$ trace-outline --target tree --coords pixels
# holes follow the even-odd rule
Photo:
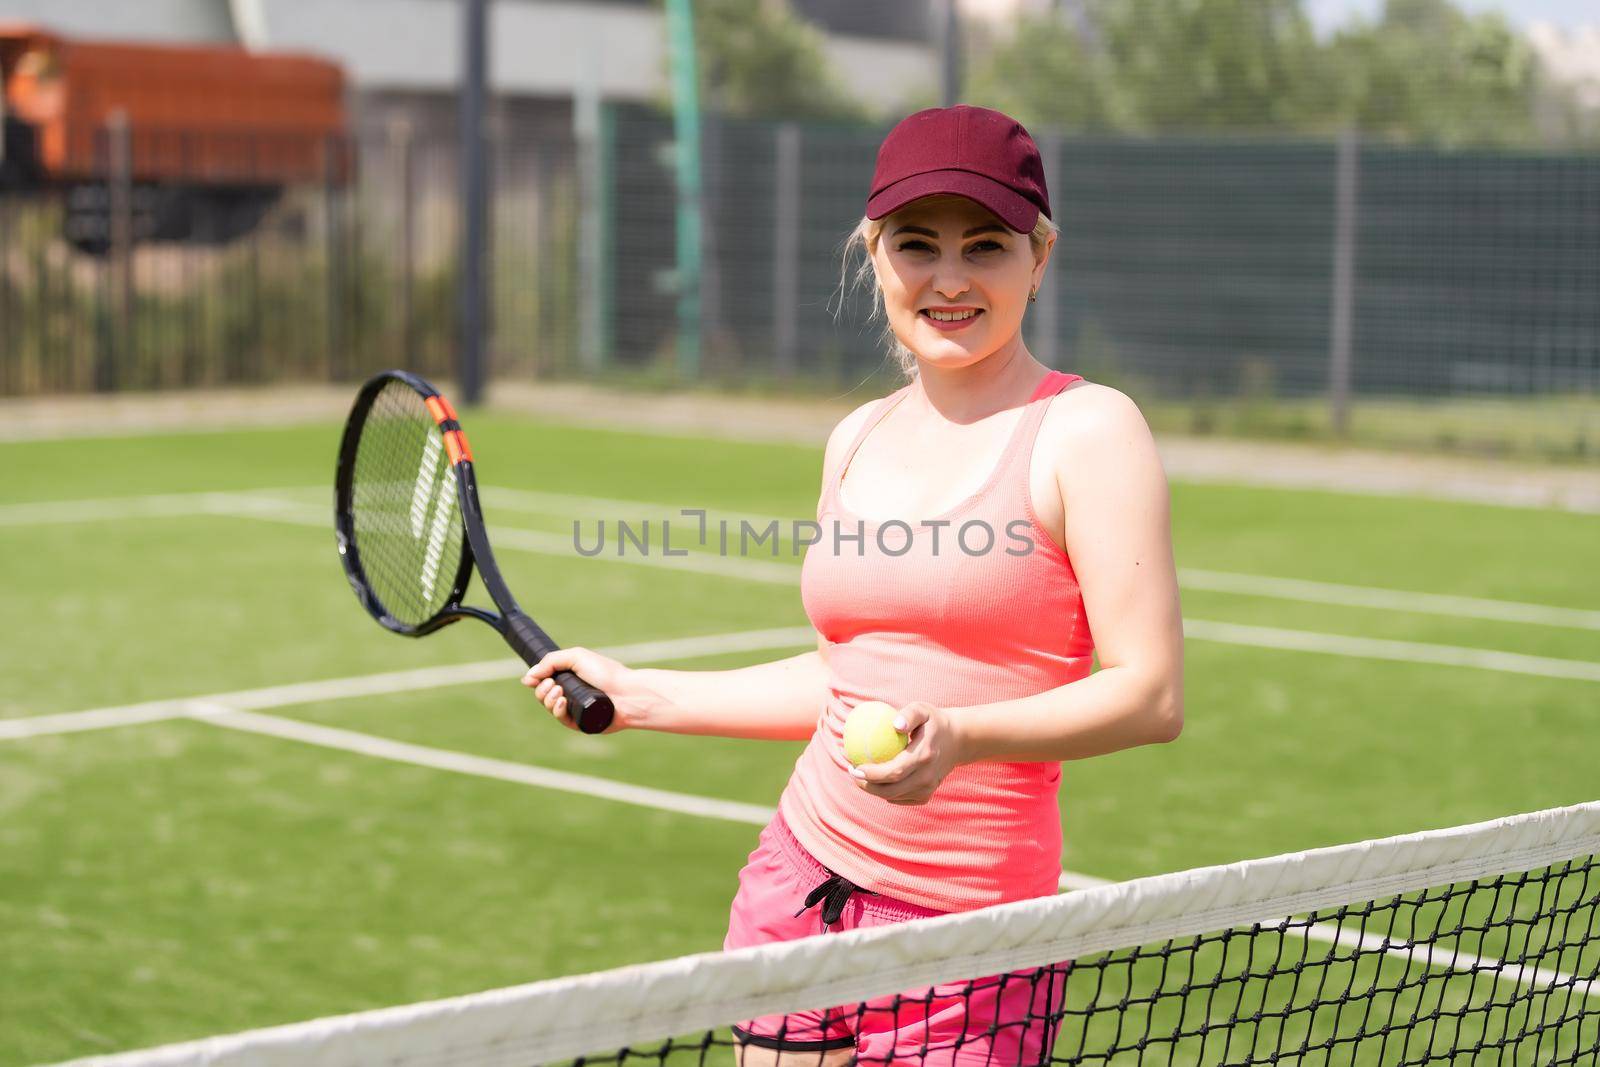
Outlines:
[[[1122,86],[1135,103],[1140,129],[1192,128],[1279,129],[1303,125],[1317,114],[1314,88],[1318,65],[1317,46],[1309,20],[1296,0],[1103,0],[1090,9]]]
[[[1136,128],[1139,118],[1130,92],[1118,78],[1114,63],[1078,26],[1053,15],[1022,16],[1011,39],[979,51],[979,60],[973,63],[962,98],[967,102],[992,107],[1016,118],[1026,126],[1051,126],[1081,130],[1116,130]],[[918,106],[935,106],[932,99]]]
[[[1446,0],[1389,0],[1380,21],[1341,32],[1330,44],[1341,117],[1366,132],[1399,140],[1421,140],[1443,144],[1524,144],[1538,141],[1535,107],[1539,89],[1537,58],[1530,46],[1495,12],[1469,18]]]
[[[1024,122],[1072,129],[1144,132],[1216,129],[1326,134],[1350,124],[1377,136],[1446,144],[1515,144],[1535,141],[1540,84],[1534,50],[1497,14],[1466,16],[1448,0],[1389,0],[1378,22],[1346,28],[1325,44],[1317,42],[1299,0],[1076,0],[1071,11],[1020,20],[1014,34],[983,49],[973,62],[967,100],[1005,110]]]
[[[1311,26],[1296,0],[1081,0],[1071,17],[1051,14],[1022,19],[1013,35],[975,61],[967,98],[1014,113],[1022,121],[1078,128],[1147,131],[1178,128],[1260,129],[1303,125],[1317,113],[1312,85],[1319,57]]]
[[[703,106],[726,114],[747,117],[825,120],[866,121],[871,117],[865,107],[851,94],[831,68],[825,54],[825,38],[819,31],[794,15],[782,0],[695,0],[695,32],[699,55]]]

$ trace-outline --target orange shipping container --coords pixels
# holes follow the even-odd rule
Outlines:
[[[269,185],[348,178],[349,164],[339,141],[346,128],[344,76],[338,64],[306,55],[252,53],[237,47],[135,44],[74,40],[31,27],[0,24],[0,85],[8,129],[7,151],[25,150],[32,158],[6,161],[46,183],[82,181],[105,175],[108,124],[119,110],[129,123],[132,178],[140,182],[179,181],[201,185]]]

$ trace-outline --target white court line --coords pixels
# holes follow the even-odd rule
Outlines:
[[[481,682],[514,680],[526,669],[521,660],[510,658],[298,683],[279,686],[163,700],[84,711],[0,720],[0,741],[125,726],[185,717],[196,703],[237,710],[264,709],[364,696],[391,694]],[[597,648],[601,653],[620,660],[649,663],[737,652],[815,646],[815,632],[808,627],[789,627],[688,637]]]
[[[1186,618],[1183,623],[1185,637],[1222,643],[1361,658],[1462,667],[1545,677],[1600,682],[1600,663],[1535,656],[1486,649],[1338,635]]]
[[[1373,608],[1409,613],[1420,613],[1596,630],[1600,630],[1600,611],[1482,598],[1336,584],[1314,581],[1180,567],[1178,574],[1182,588],[1234,593],[1293,601]]]
[[[132,705],[0,720],[0,741],[160,721],[182,715],[187,702],[201,700],[241,708],[264,708],[352,696],[381,694],[504,678],[517,668],[518,660],[495,660],[476,663],[310,682],[248,691],[155,701]],[[1298,631],[1185,618],[1184,638],[1245,646],[1409,663],[1424,663],[1583,681],[1600,681],[1600,663],[1530,656],[1500,651]],[[607,654],[624,661],[649,662],[651,656],[666,657],[802,646],[814,640],[813,630],[799,627],[625,646]],[[726,645],[705,653],[686,651],[698,642],[727,641]],[[635,651],[668,646],[681,650],[664,654]]]
[[[1433,942],[1418,946],[1405,941],[1396,941],[1384,936],[1341,929],[1336,923],[1317,923],[1307,928],[1286,930],[1283,936],[1295,936],[1370,952],[1380,951],[1387,955],[1419,963],[1426,968],[1467,974],[1484,973],[1493,980],[1513,982],[1517,985],[1544,988],[1560,985],[1569,986],[1580,995],[1589,998],[1600,997],[1600,983],[1580,978],[1576,975],[1544,967],[1524,965],[1509,965],[1505,959],[1474,954]],[[1279,919],[1269,924],[1275,927]]]
[[[639,786],[598,777],[430,747],[317,724],[193,701],[189,711],[196,720],[224,728],[298,742],[384,760],[618,802],[656,810],[764,827],[774,814],[774,808]],[[1386,954],[1433,969],[1465,973],[1488,971],[1493,978],[1540,986],[1572,985],[1586,996],[1600,994],[1591,984],[1559,971],[1528,966],[1507,967],[1505,961],[1430,944],[1417,947],[1385,937],[1341,929],[1337,924],[1325,922],[1285,931],[1283,936],[1297,936],[1326,943]],[[1111,884],[1110,880],[1063,870],[1058,879],[1059,892]],[[1263,923],[1275,928],[1281,917]]]
[[[1363,658],[1474,668],[1554,678],[1600,681],[1600,663],[1530,655],[1470,647],[1358,637],[1194,619],[1184,619],[1185,637],[1216,642]],[[694,570],[719,576],[781,584],[798,584],[800,570],[792,565],[763,563],[744,559],[700,556],[669,558],[632,553],[621,558],[595,557],[612,561]],[[571,542],[561,535],[515,530],[498,530],[491,536],[494,543],[531,552],[557,555],[572,554]],[[262,518],[302,521],[264,512]]]
[[[664,556],[657,551],[647,556],[630,549],[620,556],[614,553],[585,557],[575,552],[571,536],[498,527],[491,534],[491,548],[502,545],[529,552],[567,557],[574,560],[632,564],[780,585],[798,585],[800,574],[799,563],[778,563],[731,556],[726,557],[695,551],[683,556]]]
[[[484,491],[484,503],[487,508],[558,517],[584,516],[586,521],[622,518],[648,514],[650,518],[671,520],[676,531],[698,531],[701,519],[696,515],[683,515],[684,507],[657,502],[596,497],[488,486]],[[758,532],[776,521],[780,535],[794,523],[805,520],[798,516],[762,515],[707,506],[688,510],[705,511],[708,542],[716,535],[716,522],[724,519],[730,524],[729,535],[730,543],[736,538],[739,522],[747,522]]]
[[[658,810],[764,827],[773,816],[774,808],[645,787],[603,778],[413,744],[353,731],[243,710],[203,700],[189,700],[181,714],[212,725],[335,749],[375,758],[597,798]],[[1104,879],[1063,871],[1057,886],[1064,890],[1107,884]]]
[[[1366,607],[1402,612],[1600,630],[1600,611],[1550,605],[1187,568],[1178,569],[1181,587],[1297,602]],[[209,515],[284,521],[304,525],[331,525],[331,488],[321,486],[0,505],[0,526],[118,520],[128,518]],[[568,517],[575,511],[611,509],[622,515],[638,515],[642,509],[662,508],[662,517],[671,517],[663,504],[650,502],[487,487],[483,496],[492,509]],[[779,564],[738,557],[641,557],[635,552],[619,560],[776,584],[799,579]],[[522,551],[578,557],[570,542],[550,533],[497,528],[492,535],[495,544]],[[758,530],[777,520],[781,532],[798,519],[719,510],[708,510],[708,540],[718,519],[749,522]],[[329,505],[319,507],[273,494],[330,496]],[[697,523],[683,519],[675,544],[686,548]],[[736,529],[730,529],[730,544],[735,542]],[[596,558],[618,560],[615,554]]]
[[[1184,619],[1185,637],[1241,645],[1412,663],[1425,663],[1585,681],[1600,681],[1600,663],[1535,656],[1488,649],[1360,637],[1191,619]],[[772,584],[797,585],[800,572],[798,566],[692,552],[685,556],[645,555],[633,552],[618,556],[598,556],[592,558]],[[320,509],[261,496],[243,497],[232,494],[201,494],[206,512],[316,527],[329,526],[328,515]],[[566,536],[538,531],[499,528],[491,535],[494,544],[504,549],[581,559]],[[1365,595],[1392,598],[1386,605],[1401,610],[1405,594],[1325,586],[1320,595],[1344,604]],[[1236,576],[1219,576],[1249,586],[1255,595],[1262,595],[1267,583],[1290,581]],[[1437,597],[1431,605],[1434,611],[1452,615],[1455,598]],[[1318,583],[1290,582],[1302,595],[1285,598],[1310,599]],[[1542,606],[1500,604],[1507,608],[1560,611]],[[1222,584],[1216,572],[1198,572]],[[0,739],[6,738],[5,724],[0,723]]]
[[[1185,618],[1184,636],[1201,640],[1365,658],[1466,667],[1548,677],[1600,681],[1600,663],[1530,655],[1480,648],[1335,635],[1320,632],[1245,625]],[[594,559],[690,571],[771,584],[798,584],[800,571],[796,566],[697,554],[677,558],[631,553],[620,557],[598,556]],[[561,535],[530,531],[497,529],[490,535],[493,544],[540,554],[576,556],[569,540]],[[266,511],[250,512],[250,517],[301,524],[323,525],[324,520],[305,513]]]
[[[582,795],[664,811],[762,826],[773,817],[771,808],[638,786],[618,781],[423,746],[362,733],[191,700],[188,712],[194,719],[217,726],[316,745],[385,760]]]
[[[505,679],[521,666],[520,660],[499,660],[298,684],[77,713],[0,722],[0,740],[185,717],[219,726],[425,767],[568,792],[684,814],[764,826],[771,817],[772,808],[655,789],[605,779],[427,747],[246,710]],[[610,656],[642,662],[727,652],[809,644],[813,636],[809,628],[794,628],[649,642],[603,650]],[[1328,923],[1304,930],[1303,936],[1330,942],[1382,948],[1381,940],[1343,932]],[[1057,883],[1062,891],[1108,884],[1108,880],[1064,870]],[[1454,971],[1482,967],[1498,971],[1487,958],[1453,952],[1445,967]],[[1562,973],[1539,968],[1515,968],[1515,980],[1522,985],[1524,973],[1547,985],[1570,980]],[[1391,947],[1385,951],[1409,958],[1409,947]],[[1433,967],[1431,946],[1425,964]]]
[[[272,500],[269,493],[305,493],[304,487],[230,492],[203,492],[108,498],[14,503],[0,505],[0,527],[114,521],[136,518],[164,518],[214,514],[233,515],[241,512],[286,505],[286,501]],[[325,515],[330,528],[332,521],[332,491],[330,487],[326,492],[330,501]]]
[[[725,557],[694,551],[682,556],[663,556],[656,549],[649,556],[630,549],[619,556],[614,550],[590,557],[578,554],[569,535],[496,526],[490,530],[491,546],[497,554],[508,549],[542,555],[564,557],[570,560],[618,563],[772,584],[793,585],[798,583],[800,571],[798,564],[771,563],[739,557]],[[245,518],[332,530],[332,514],[281,501],[268,506],[258,505],[234,509],[225,502],[217,502],[208,513],[234,515]]]

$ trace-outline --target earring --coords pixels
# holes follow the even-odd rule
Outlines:
[[[1036,302],[1037,296],[1037,289],[1030,290],[1029,302]]]

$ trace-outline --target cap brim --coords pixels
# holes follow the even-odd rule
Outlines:
[[[1012,230],[1019,233],[1031,233],[1040,212],[1038,206],[1006,186],[982,175],[970,171],[950,169],[926,172],[908,177],[887,187],[868,199],[866,213],[869,218],[879,219],[922,197],[941,194],[957,195],[970,199],[993,212]]]

